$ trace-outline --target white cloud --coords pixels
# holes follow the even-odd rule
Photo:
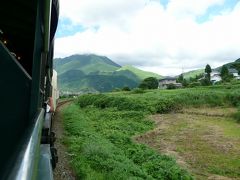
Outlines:
[[[169,4],[168,5],[168,10],[169,14],[173,14],[174,16],[178,18],[195,17],[199,15],[203,15],[207,10],[210,7],[216,5],[221,5],[223,4],[225,0],[180,0],[182,1],[176,0],[170,0]]]
[[[77,53],[94,53],[108,56],[121,65],[129,64],[141,67],[146,70],[150,70],[164,75],[181,73],[183,65],[186,70],[202,68],[208,63],[213,66],[218,66],[228,61],[232,61],[240,56],[240,25],[238,22],[240,15],[240,3],[231,11],[225,11],[218,15],[213,17],[208,21],[200,24],[195,21],[195,18],[200,15],[204,15],[209,7],[222,4],[225,0],[203,0],[199,1],[187,0],[171,0],[166,10],[158,1],[142,0],[114,0],[110,1],[106,0],[69,0],[62,0],[61,5],[62,17],[70,18],[75,23],[87,27],[86,31],[77,33],[73,36],[56,38],[55,53],[56,57],[62,57]],[[98,27],[97,31],[95,27]]]

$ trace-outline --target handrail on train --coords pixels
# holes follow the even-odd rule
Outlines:
[[[38,165],[40,153],[40,144],[41,138],[42,126],[44,119],[44,109],[41,109],[34,121],[34,124],[30,127],[28,132],[27,132],[25,141],[20,152],[18,156],[15,164],[9,177],[7,178],[10,180],[31,180],[36,179],[38,169]]]

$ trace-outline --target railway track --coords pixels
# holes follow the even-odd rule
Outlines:
[[[72,102],[73,100],[74,99],[70,99],[66,100],[63,101],[59,102],[58,103],[57,108],[58,108],[69,102]]]

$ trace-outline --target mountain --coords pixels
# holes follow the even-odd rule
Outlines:
[[[148,77],[155,77],[159,79],[163,78],[164,77],[160,75],[155,73],[141,70],[136,68],[132,66],[131,66],[127,65],[129,66],[124,66],[117,70],[119,72],[128,70],[127,71],[133,72],[136,76],[137,74],[138,78],[142,80]]]
[[[121,66],[115,63],[108,58],[104,56],[90,55],[74,55],[64,58],[59,58],[55,59],[54,63],[54,67],[59,74],[61,74],[65,72],[73,69],[77,69],[80,70],[86,74],[94,72],[107,71],[105,72],[109,71],[110,72],[119,69]]]
[[[117,88],[122,88],[126,86],[133,88],[137,87],[142,80],[147,77],[155,77],[159,78],[163,77],[154,73],[146,72],[138,69],[131,66],[126,66],[122,67],[114,62],[105,56],[101,56],[90,54],[87,55],[74,55],[64,58],[58,58],[54,59],[54,68],[58,73],[58,81],[59,87],[61,91],[70,91],[74,92],[85,91],[89,92],[90,91],[107,92]]]

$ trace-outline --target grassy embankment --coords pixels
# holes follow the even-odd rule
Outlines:
[[[154,128],[154,122],[148,119],[148,114],[165,113],[191,106],[195,107],[204,106],[214,107],[215,106],[237,106],[240,99],[239,86],[231,87],[218,86],[220,87],[213,87],[190,89],[186,89],[166,91],[162,90],[148,91],[144,93],[138,93],[142,91],[110,93],[111,94],[87,95],[81,96],[76,102],[64,110],[64,125],[67,132],[65,142],[69,149],[72,161],[72,165],[79,179],[81,178],[86,179],[191,179],[190,174],[179,166],[174,159],[168,156],[161,154],[145,145],[136,143],[133,138]],[[188,151],[180,147],[179,151]],[[234,164],[239,165],[237,159]],[[233,175],[239,177],[237,173]],[[217,175],[222,173],[215,172]]]

